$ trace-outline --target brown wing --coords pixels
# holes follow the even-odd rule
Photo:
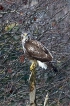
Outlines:
[[[32,44],[37,45],[38,48],[43,49],[44,52],[48,54],[49,52],[45,46],[43,44],[36,40],[31,40]]]
[[[25,43],[25,47],[29,55],[30,56],[34,59],[35,59],[39,60],[43,62],[50,61],[52,60],[52,57],[50,53],[43,44],[42,44],[38,41],[34,40],[30,40]]]

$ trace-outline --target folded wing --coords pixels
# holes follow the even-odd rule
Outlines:
[[[46,48],[43,44],[35,40],[30,40],[26,42],[25,45],[26,50],[28,53],[32,58],[43,62],[52,61],[52,55],[51,54]]]

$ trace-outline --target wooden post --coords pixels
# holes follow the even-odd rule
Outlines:
[[[37,106],[36,103],[36,70],[37,62],[38,61],[34,60],[31,65],[30,68],[31,73],[30,76],[30,106]]]

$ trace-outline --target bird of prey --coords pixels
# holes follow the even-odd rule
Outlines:
[[[23,50],[26,58],[28,58],[31,62],[36,61],[38,65],[42,68],[47,69],[47,63],[56,73],[57,71],[56,66],[55,68],[51,62],[53,58],[53,57],[49,50],[40,42],[36,40],[32,40],[29,34],[27,33],[22,33],[21,36]]]

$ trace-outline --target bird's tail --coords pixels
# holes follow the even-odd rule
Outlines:
[[[54,72],[58,72],[58,68],[57,70],[56,66],[53,65],[52,62],[48,62],[47,65],[50,67],[48,68],[52,68]]]
[[[53,62],[48,62],[46,63],[45,61],[45,63],[37,60],[37,62],[40,67],[45,69],[46,70],[48,65],[49,68],[52,68],[54,72],[58,72],[57,68],[51,63]]]

